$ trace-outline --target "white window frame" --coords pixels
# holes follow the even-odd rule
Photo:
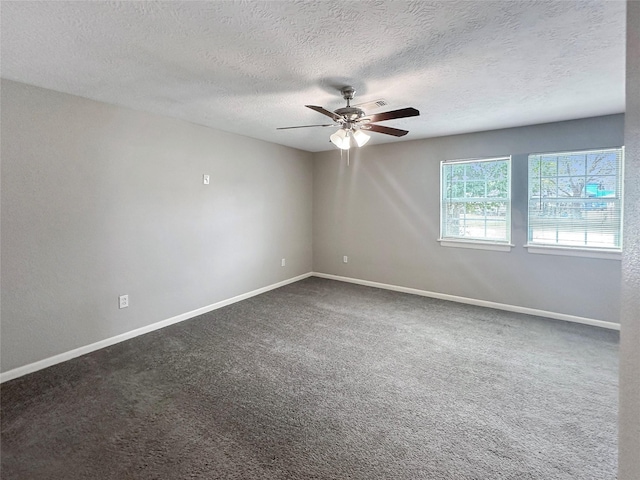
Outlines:
[[[511,244],[511,240],[512,182],[512,159],[509,154],[508,156],[504,156],[485,158],[446,160],[440,162],[440,236],[438,240],[442,246],[447,247],[468,248],[472,249],[489,250],[509,252],[514,245]],[[499,200],[505,202],[506,206],[506,212],[505,217],[507,238],[502,240],[457,237],[444,235],[446,218],[444,209],[445,203],[444,167],[454,164],[474,164],[484,162],[493,162],[497,161],[506,161],[508,166],[507,173],[507,197]],[[479,199],[488,197],[477,197],[473,199],[477,202]],[[490,198],[488,198],[486,203],[490,203]]]
[[[527,162],[527,242],[524,246],[529,253],[597,258],[617,260],[621,260],[621,254],[623,246],[623,227],[622,223],[624,203],[624,146],[597,149],[564,151],[540,153],[532,153],[528,155]],[[531,178],[530,171],[530,165],[531,157],[543,156],[547,155],[551,156],[572,155],[576,154],[580,155],[598,152],[606,152],[608,151],[620,152],[620,166],[617,174],[618,194],[615,198],[619,204],[619,210],[620,216],[618,236],[620,245],[617,247],[598,247],[586,245],[571,245],[560,243],[552,243],[536,242],[531,240],[531,217],[530,213],[531,203],[531,182],[535,180]],[[562,178],[558,174],[556,178]]]

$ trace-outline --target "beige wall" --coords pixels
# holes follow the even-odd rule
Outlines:
[[[620,480],[635,480],[640,474],[640,300],[640,218],[638,194],[640,179],[640,48],[640,2],[628,2],[627,117],[614,116],[372,147],[356,151],[349,168],[336,151],[311,154],[182,122],[2,80],[2,260],[2,367],[3,372],[314,270],[322,272],[608,320],[622,319],[620,398]],[[612,146],[626,144],[626,183],[625,254],[622,262],[527,254],[521,247],[526,237],[525,184],[522,166],[528,152]],[[437,243],[438,219],[439,160],[504,154],[514,155],[514,251],[507,253],[443,248]],[[128,292],[132,306],[118,310],[117,295]],[[211,175],[211,186],[201,185],[204,173]],[[623,275],[621,313],[618,280]],[[349,264],[342,264],[342,255],[349,255]],[[280,258],[287,258],[287,267],[280,267]]]
[[[619,460],[619,480],[640,480],[640,2],[635,0],[627,2],[627,49],[625,134],[626,156],[625,183],[625,246],[622,265],[622,300],[620,362]]]
[[[366,147],[352,153],[350,167],[337,151],[323,152],[314,156],[314,269],[318,272],[468,298],[616,323],[619,319],[621,262],[617,260],[531,254],[523,247],[527,239],[527,154],[543,152],[619,146],[623,144],[624,121],[623,114],[589,119]],[[444,247],[437,241],[439,234],[439,196],[440,160],[512,155],[512,241],[515,245],[511,252],[503,252]],[[349,259],[346,265],[342,260],[346,254]]]
[[[530,152],[612,146],[623,144],[623,115],[369,147],[353,152],[349,168],[337,151],[311,154],[178,121],[3,80],[2,87],[2,263],[3,322],[2,367],[4,371],[157,322],[313,270],[320,272],[612,322],[618,322],[621,266],[620,261],[530,254],[522,247],[526,240],[526,155]],[[513,154],[513,250],[507,253],[442,247],[437,241],[439,224],[439,160],[448,159]],[[119,294],[128,293],[132,307],[118,311],[116,301]],[[203,173],[211,174],[211,186],[202,185]],[[349,264],[342,263],[343,255],[349,255]],[[279,267],[284,256],[288,266]]]
[[[1,367],[3,372],[176,316],[311,271],[312,267],[312,156],[308,153],[159,116],[143,113],[8,81],[2,81],[1,101],[2,209],[2,324]],[[129,294],[130,308],[118,310],[118,295]],[[211,185],[203,185],[202,174],[211,175]],[[286,267],[281,267],[281,258],[286,258]]]

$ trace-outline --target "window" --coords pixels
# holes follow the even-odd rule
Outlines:
[[[554,246],[572,249],[591,249],[607,251],[620,251],[622,246],[622,184],[623,152],[622,148],[599,150],[529,155],[528,165],[529,172],[528,239],[528,246]]]
[[[450,161],[441,162],[441,240],[445,246],[447,241],[491,244],[508,246],[510,242],[511,194],[510,179],[511,157],[502,157],[489,159]]]

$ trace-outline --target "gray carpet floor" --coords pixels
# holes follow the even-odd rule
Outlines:
[[[8,382],[1,386],[1,479],[412,479],[616,479],[617,363],[618,335],[615,331],[499,311],[316,278],[310,278],[175,325]]]

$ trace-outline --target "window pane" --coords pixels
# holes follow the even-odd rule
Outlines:
[[[571,177],[559,177],[557,181],[558,193],[558,197],[581,197],[584,187],[584,177],[577,178]]]
[[[541,160],[541,164],[539,173],[544,177],[547,176],[555,176],[558,174],[557,169],[557,158],[553,157],[546,157]]]
[[[575,176],[584,177],[586,170],[586,155],[570,155],[559,157],[558,166],[558,175],[563,176]]]

